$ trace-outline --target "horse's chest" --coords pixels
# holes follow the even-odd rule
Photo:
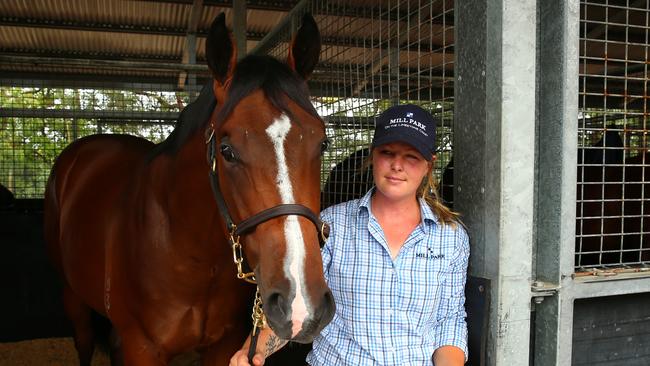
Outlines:
[[[210,297],[206,311],[205,328],[206,335],[217,334],[220,332],[220,328],[228,329],[232,327],[237,327],[248,328],[250,325],[250,312],[254,291],[254,286],[238,280],[231,286],[225,286],[221,288],[215,288]]]
[[[149,323],[150,333],[159,336],[158,343],[166,349],[181,352],[215,344],[223,340],[225,336],[230,337],[239,334],[245,335],[250,327],[250,316],[248,312],[247,296],[243,296],[231,291],[214,296],[209,296],[191,305],[186,305],[170,303],[165,310],[161,309]]]
[[[235,271],[226,271],[226,265],[216,263],[206,256],[190,256],[186,253],[164,256],[158,252],[151,253],[146,263],[140,263],[139,272],[131,273],[128,285],[135,296],[129,298],[131,302],[137,301],[146,305],[139,308],[148,310],[132,315],[141,320],[148,333],[157,338],[155,342],[166,348],[183,351],[217,342],[234,327],[245,327],[250,323],[247,309],[250,308],[249,300],[254,287],[236,278]],[[165,270],[148,270],[150,264],[157,261],[157,267]]]

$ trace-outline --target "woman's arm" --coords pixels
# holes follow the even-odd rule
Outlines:
[[[469,255],[469,238],[462,227],[457,229],[457,244],[450,263],[451,269],[444,283],[438,310],[438,323],[435,329],[434,334],[438,347],[434,352],[433,359],[436,366],[443,365],[463,365],[466,357],[467,343],[467,329],[465,307],[465,288]],[[457,358],[459,363],[455,363]]]
[[[284,346],[288,341],[281,339],[275,335],[269,326],[261,330],[260,331],[255,354],[253,358],[253,366],[260,366],[264,364],[266,358]],[[234,354],[230,361],[230,366],[251,366],[248,359],[248,355],[251,339],[250,334],[241,349]]]

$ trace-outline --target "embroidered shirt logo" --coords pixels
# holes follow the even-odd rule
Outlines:
[[[431,248],[427,248],[427,252],[425,253],[416,253],[416,258],[431,259],[444,259],[445,255],[443,254],[435,254],[433,250]]]
[[[407,114],[406,112],[406,117],[411,118],[413,117],[413,113],[412,112],[408,112]]]

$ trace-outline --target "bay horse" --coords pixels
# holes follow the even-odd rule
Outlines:
[[[177,354],[195,350],[202,354],[202,365],[224,365],[245,340],[250,328],[249,302],[256,288],[239,279],[256,279],[268,324],[280,338],[309,343],[334,316],[333,297],[324,279],[319,244],[319,198],[320,156],[327,143],[324,124],[309,100],[306,81],[316,65],[320,51],[320,35],[313,17],[306,15],[291,44],[286,64],[267,56],[247,56],[238,62],[235,45],[221,13],[212,23],[206,43],[206,57],[214,80],[181,113],[178,125],[165,141],[157,145],[140,138],[124,135],[96,135],[77,140],[63,150],[54,165],[45,190],[45,233],[49,256],[64,279],[64,310],[73,323],[75,344],[81,365],[90,365],[95,341],[90,319],[94,311],[109,319],[119,342],[120,358],[127,365],[165,365]],[[247,263],[252,272],[245,275]]]

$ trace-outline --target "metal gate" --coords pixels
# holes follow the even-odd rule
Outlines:
[[[439,120],[437,176],[441,176],[451,157],[453,106],[453,2],[447,0],[426,2],[402,1],[373,2],[345,1],[301,1],[281,25],[250,52],[272,54],[280,58],[286,57],[291,33],[299,24],[301,15],[308,11],[315,15],[324,43],[319,64],[309,83],[315,105],[327,124],[327,134],[333,143],[323,158],[322,176],[323,188],[323,205],[327,206],[363,195],[371,186],[371,179],[362,167],[372,135],[374,117],[390,106],[399,103],[415,103],[430,111]]]
[[[456,1],[455,163],[456,207],[466,215],[472,242],[471,273],[491,280],[487,359],[489,365],[647,364],[650,357],[645,330],[648,316],[645,303],[650,286],[647,269],[646,228],[646,102],[647,96],[648,2],[620,0],[524,1]]]

